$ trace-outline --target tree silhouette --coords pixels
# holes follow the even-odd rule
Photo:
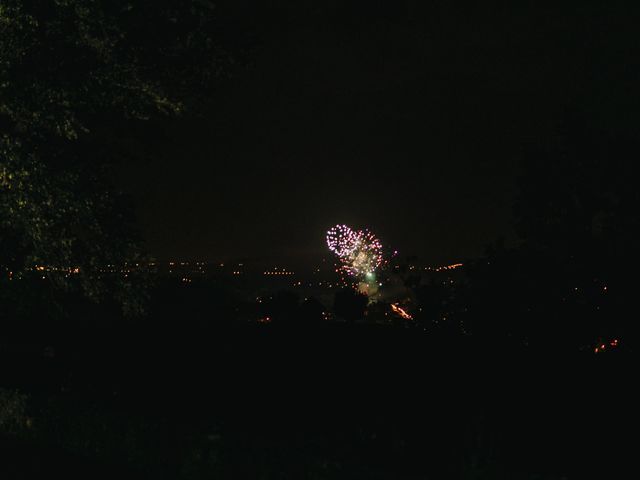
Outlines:
[[[349,322],[354,322],[364,318],[365,313],[368,302],[368,297],[351,289],[345,289],[335,293],[334,304],[334,311],[335,315],[343,318]]]
[[[279,291],[261,303],[261,314],[270,318],[274,323],[287,326],[292,324],[299,320],[300,306],[300,301],[299,297],[296,293],[288,291]]]
[[[77,286],[88,296],[95,299],[116,297],[127,311],[137,311],[141,303],[131,284],[122,278],[110,283],[97,273],[101,266],[139,260],[140,252],[131,224],[128,205],[111,185],[109,166],[123,154],[118,137],[123,133],[122,122],[143,121],[159,115],[177,115],[196,100],[194,92],[201,92],[220,71],[223,54],[211,37],[212,5],[206,1],[176,3],[167,0],[134,2],[119,0],[104,2],[89,0],[6,0],[0,6],[0,193],[0,264],[4,268],[3,277],[28,272],[37,264],[58,267],[43,274],[54,288]],[[71,279],[66,268],[80,268]]]
[[[488,251],[487,257],[469,266],[472,287],[467,293],[470,307],[473,311],[473,329],[476,333],[497,339],[506,337],[540,345],[552,345],[561,348],[589,345],[597,339],[618,337],[623,331],[626,339],[636,338],[636,329],[624,312],[633,296],[633,276],[638,268],[638,259],[634,252],[638,239],[637,229],[638,215],[634,207],[638,202],[638,192],[634,185],[637,142],[591,128],[580,116],[568,115],[556,136],[526,148],[514,214],[515,226],[521,242],[516,249],[498,245]]]

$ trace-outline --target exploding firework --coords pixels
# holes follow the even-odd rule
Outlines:
[[[329,249],[338,257],[340,264],[337,271],[368,285],[374,285],[376,271],[385,264],[382,245],[375,235],[367,230],[360,230],[356,231],[345,225],[338,225],[327,231],[327,242]]]

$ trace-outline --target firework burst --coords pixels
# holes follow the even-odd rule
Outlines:
[[[385,262],[382,244],[373,233],[367,230],[354,230],[345,225],[338,225],[327,231],[327,244],[329,248],[337,257],[339,261],[338,271],[346,276],[363,283],[374,284],[376,271],[383,266]]]

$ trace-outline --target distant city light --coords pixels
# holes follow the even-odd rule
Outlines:
[[[436,267],[425,267],[425,270],[429,271],[442,272],[440,271],[454,270],[463,266],[463,263],[456,263],[454,264]]]

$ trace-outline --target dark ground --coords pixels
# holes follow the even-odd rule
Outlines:
[[[594,356],[585,352],[571,355],[511,349],[503,345],[480,345],[467,339],[433,338],[407,329],[338,325],[293,331],[269,327],[193,333],[104,332],[89,342],[61,341],[53,358],[5,353],[2,363],[3,384],[28,393],[32,424],[25,434],[2,439],[1,478],[34,478],[60,471],[67,478],[373,478],[489,478],[493,479],[618,478],[631,463],[638,401],[628,354]]]

